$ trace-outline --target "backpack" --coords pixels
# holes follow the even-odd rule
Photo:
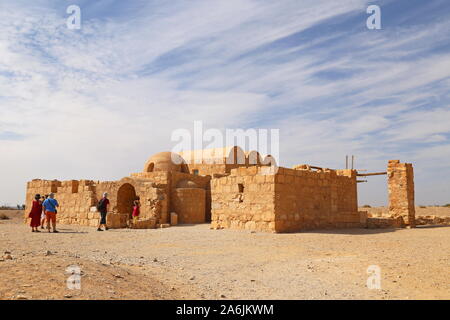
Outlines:
[[[98,203],[96,207],[97,207],[97,210],[101,212],[101,211],[105,209],[104,207],[106,206],[104,206],[105,202],[103,197]]]

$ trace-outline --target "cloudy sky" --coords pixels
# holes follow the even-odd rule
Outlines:
[[[171,133],[178,128],[192,129],[194,120],[203,121],[204,128],[280,128],[280,161],[283,166],[306,163],[333,168],[345,167],[345,154],[356,155],[356,168],[384,172],[388,158],[413,163],[415,168],[417,204],[450,204],[450,2],[446,0],[338,0],[217,0],[163,1],[75,0],[43,1],[0,0],[0,203],[23,203],[26,181],[36,178],[114,180],[142,170],[145,160],[154,153],[172,149]],[[372,177],[368,183],[359,185],[360,204],[384,205],[387,201],[386,177]],[[382,30],[368,30],[366,8],[371,4],[380,5],[382,14]],[[73,3],[81,8],[82,22],[80,31],[67,29],[67,7]]]

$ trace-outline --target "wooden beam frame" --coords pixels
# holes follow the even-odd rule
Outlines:
[[[387,172],[378,172],[374,173],[364,173],[362,174],[358,173],[357,176],[365,177],[370,176],[385,175],[387,175]]]

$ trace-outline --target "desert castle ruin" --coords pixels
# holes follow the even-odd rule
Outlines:
[[[273,232],[292,232],[315,229],[366,227],[369,220],[366,213],[358,211],[357,190],[358,177],[383,174],[388,176],[389,210],[393,218],[387,223],[396,226],[415,226],[413,165],[394,160],[388,161],[387,172],[362,174],[352,169],[335,170],[305,165],[297,165],[291,169],[276,166],[275,159],[269,156],[263,159],[256,151],[245,152],[239,147],[222,148],[178,153],[164,152],[153,155],[146,163],[142,172],[132,174],[118,181],[73,180],[67,181],[34,180],[27,183],[26,206],[30,206],[35,194],[46,194],[53,192],[60,205],[57,216],[59,223],[97,226],[99,216],[95,207],[104,192],[108,192],[110,201],[107,223],[112,228],[153,228],[179,224],[211,223],[213,229],[231,228]],[[131,216],[134,199],[141,199],[141,213],[137,222],[133,225]]]

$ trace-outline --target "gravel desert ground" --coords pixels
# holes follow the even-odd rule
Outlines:
[[[450,226],[422,226],[415,229],[360,229],[328,230],[286,234],[256,233],[247,231],[211,230],[208,224],[179,226],[161,229],[141,230],[117,229],[99,233],[95,228],[70,225],[59,225],[60,234],[43,232],[34,234],[23,222],[23,213],[19,211],[4,211],[11,219],[0,220],[0,274],[0,299],[450,299]],[[82,270],[81,290],[66,289],[66,267],[76,264]],[[381,267],[381,290],[367,289],[367,269],[371,264]],[[11,260],[2,255],[9,251]]]

